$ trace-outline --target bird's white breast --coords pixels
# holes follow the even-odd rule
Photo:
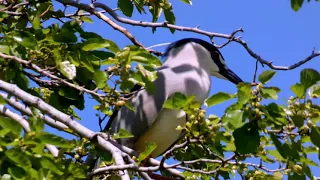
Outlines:
[[[139,152],[143,152],[146,146],[146,142],[153,142],[157,144],[157,148],[152,154],[153,157],[156,157],[160,155],[172,145],[179,138],[181,134],[181,130],[176,130],[177,126],[183,126],[186,122],[186,114],[183,110],[163,109],[158,115],[156,119],[148,131],[138,139],[134,146],[134,149]],[[183,93],[188,96],[195,95],[195,100],[201,103],[208,97],[210,91],[211,83],[211,79],[209,73],[193,70],[187,71],[183,73],[174,73],[171,68],[162,73],[165,74],[166,82],[165,86],[166,86],[165,90],[170,94],[177,92],[185,92]]]

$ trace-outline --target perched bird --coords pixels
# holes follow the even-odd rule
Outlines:
[[[156,157],[162,154],[184,135],[181,131],[175,130],[178,125],[183,126],[186,122],[186,113],[182,110],[167,109],[163,107],[165,101],[177,92],[182,93],[187,96],[195,96],[194,100],[203,103],[206,98],[208,98],[212,83],[211,76],[215,76],[230,81],[235,84],[243,82],[233,71],[228,68],[222,55],[216,47],[209,43],[203,40],[195,38],[185,38],[177,41],[169,45],[164,55],[166,59],[161,67],[157,71],[157,78],[154,82],[155,90],[152,94],[145,89],[139,90],[141,86],[135,86],[133,91],[137,91],[130,100],[135,110],[135,112],[124,106],[114,112],[106,126],[105,130],[111,134],[116,133],[122,128],[135,136],[133,138],[119,139],[119,143],[133,149],[138,152],[143,152],[146,146],[146,142],[153,142],[157,144],[157,148],[152,152],[151,156]]]

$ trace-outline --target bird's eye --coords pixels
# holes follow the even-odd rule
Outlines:
[[[214,51],[215,52],[211,52],[211,58],[215,61],[219,61],[220,58],[219,55],[220,57],[219,53],[218,53]]]

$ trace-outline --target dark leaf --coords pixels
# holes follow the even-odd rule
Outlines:
[[[304,86],[305,90],[307,89],[318,82],[319,80],[320,82],[320,76],[319,72],[313,69],[303,69],[300,74],[300,83]]]
[[[131,1],[129,0],[118,0],[118,7],[123,13],[125,15],[129,17],[131,17],[133,12],[133,5]]]
[[[294,11],[298,11],[301,7],[304,1],[305,0],[291,0],[291,6]]]
[[[314,126],[311,128],[310,138],[313,144],[317,146],[318,147],[320,147],[320,127]]]
[[[260,144],[260,138],[258,129],[259,128],[254,126],[250,127],[249,123],[248,123],[237,129],[233,132],[233,136],[235,140],[236,151],[241,154],[255,153]]]
[[[58,42],[69,43],[73,43],[77,42],[77,38],[75,34],[74,33],[74,32],[69,31],[65,29],[62,30],[52,35],[54,41]]]

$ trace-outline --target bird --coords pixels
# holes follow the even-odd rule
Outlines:
[[[202,104],[209,96],[211,88],[212,82],[211,78],[212,76],[229,81],[236,84],[244,81],[230,69],[229,69],[220,51],[212,44],[204,40],[197,38],[183,38],[168,45],[163,56],[165,59],[161,67],[157,68],[157,78],[153,82],[155,88],[154,92],[150,92],[141,86],[135,85],[131,91],[135,92],[129,99],[134,111],[127,106],[123,106],[119,109],[115,110],[111,116],[104,130],[110,134],[118,133],[120,128],[132,134],[133,138],[123,138],[116,140],[121,144],[133,149],[138,153],[144,151],[148,142],[152,142],[157,145],[156,149],[150,154],[151,158],[160,156],[176,143],[184,135],[183,131],[176,130],[177,126],[183,126],[186,122],[186,113],[181,109],[172,109],[164,108],[164,103],[177,92],[184,94],[186,96],[194,96],[194,100]]]

